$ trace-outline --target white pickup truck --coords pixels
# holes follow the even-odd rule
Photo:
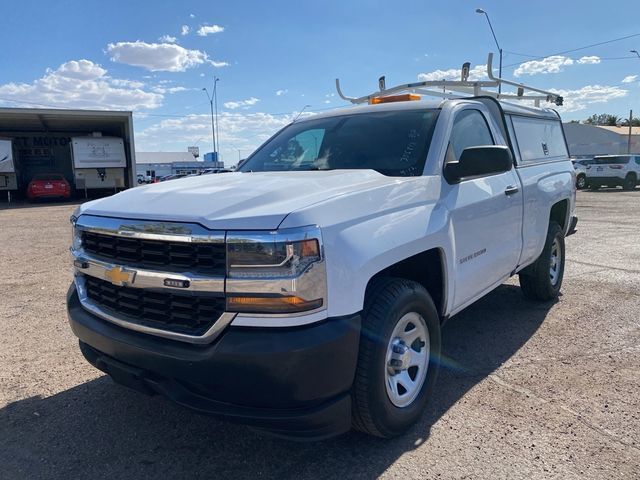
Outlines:
[[[150,394],[162,394],[179,404],[288,437],[325,438],[354,428],[383,438],[399,435],[419,419],[433,390],[441,349],[440,325],[517,273],[525,296],[545,302],[557,297],[562,283],[565,257],[565,236],[575,232],[575,174],[568,154],[560,118],[553,110],[512,105],[483,97],[413,101],[414,94],[394,96],[382,91],[362,105],[305,118],[286,126],[252,154],[236,173],[192,177],[137,188],[82,205],[72,216],[75,277],[67,298],[70,324],[88,361],[121,383]]]

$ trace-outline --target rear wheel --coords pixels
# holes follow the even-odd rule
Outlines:
[[[523,270],[519,275],[520,283],[523,293],[526,297],[534,300],[547,301],[557,298],[559,294],[563,279],[565,260],[565,252],[564,233],[561,227],[555,222],[551,222],[549,226],[546,241],[542,252],[536,262]]]
[[[398,278],[385,277],[374,280],[368,289],[363,316],[363,322],[358,364],[353,389],[353,427],[368,434],[387,438],[399,435],[420,419],[436,379],[441,346],[440,333],[440,320],[434,304],[428,292],[418,283]]]
[[[635,189],[637,180],[635,175],[631,173],[625,177],[623,184],[623,190],[629,191]]]

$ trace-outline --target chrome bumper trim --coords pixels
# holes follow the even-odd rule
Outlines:
[[[118,286],[124,286],[143,289],[167,289],[175,291],[208,292],[224,293],[225,285],[225,277],[208,277],[187,272],[183,273],[164,272],[144,269],[111,263],[97,259],[81,251],[71,250],[76,272],[110,282]],[[118,267],[125,277],[128,273],[128,279],[116,282],[108,274]],[[180,282],[187,282],[184,287],[171,286],[171,283],[167,284],[164,280],[174,280]]]
[[[196,344],[204,344],[209,343],[219,336],[224,329],[231,323],[236,316],[235,313],[224,312],[220,316],[210,328],[202,336],[196,336],[172,332],[141,325],[132,321],[127,321],[125,317],[113,315],[110,311],[97,305],[90,300],[87,295],[84,278],[80,275],[76,275],[74,279],[80,302],[84,309],[101,318],[124,328],[164,338]]]

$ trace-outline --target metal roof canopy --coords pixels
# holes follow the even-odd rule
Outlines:
[[[69,110],[61,109],[2,108],[0,109],[0,133],[23,132],[64,133],[68,132],[83,133],[101,132],[105,136],[110,135],[119,136],[133,144],[133,129],[132,112],[128,111]]]
[[[63,109],[15,108],[4,107],[0,109],[0,137],[4,136],[9,137],[30,133],[80,135],[85,134],[89,135],[94,132],[99,132],[104,136],[115,136],[124,139],[127,159],[129,186],[136,185],[135,179],[136,171],[133,118],[131,111]]]

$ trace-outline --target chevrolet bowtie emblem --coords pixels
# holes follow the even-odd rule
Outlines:
[[[121,267],[117,266],[105,271],[105,276],[112,284],[117,286],[121,286],[133,280],[133,274],[123,271]]]

